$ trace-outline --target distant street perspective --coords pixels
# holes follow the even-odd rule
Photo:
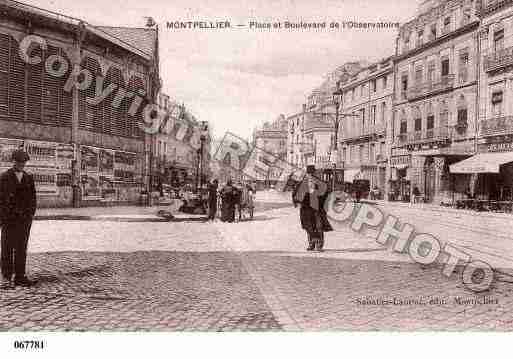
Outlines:
[[[193,0],[90,0],[83,2],[44,0],[0,0],[0,331],[278,331],[513,331],[513,0],[347,0],[242,2]]]
[[[41,210],[40,215],[46,219],[34,221],[28,259],[28,275],[38,282],[34,286],[1,293],[0,326],[3,330],[108,330],[221,331],[374,330],[507,330],[513,328],[513,287],[504,276],[494,283],[490,291],[477,295],[464,288],[457,273],[449,279],[441,276],[440,268],[418,266],[407,255],[394,253],[362,235],[356,234],[344,225],[336,225],[335,231],[327,234],[324,253],[306,253],[307,238],[299,224],[298,210],[291,205],[290,194],[273,191],[257,192],[254,220],[230,223],[189,220],[159,222],[154,209],[124,208],[87,220],[50,220],[72,214],[73,210]],[[479,222],[468,220],[472,213],[457,213],[422,207],[404,208],[383,205],[390,211],[407,218],[409,222],[422,230],[435,230],[440,239],[468,249],[505,268],[513,268],[513,255],[507,234],[512,222],[510,218],[495,216]],[[388,305],[376,303],[379,299],[397,301]],[[87,216],[85,209],[79,215]]]

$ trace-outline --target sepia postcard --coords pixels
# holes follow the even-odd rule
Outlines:
[[[206,1],[122,0],[76,2],[69,0],[0,0],[0,224],[1,228],[0,333],[14,336],[0,352],[44,352],[51,341],[42,334],[117,333],[128,342],[132,332],[149,334],[192,333],[346,333],[511,332],[513,324],[513,0],[241,0]]]

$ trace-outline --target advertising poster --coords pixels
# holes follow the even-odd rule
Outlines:
[[[57,154],[56,159],[56,166],[60,173],[71,173],[72,163],[75,157],[74,154],[74,146],[70,144],[57,144],[56,149]]]
[[[15,139],[7,139],[3,138],[5,139],[0,139],[0,168],[8,168],[12,167],[11,155],[14,150],[23,146],[23,141]]]
[[[116,151],[114,157],[114,177],[115,181],[126,182],[134,182],[136,178],[136,160],[137,158],[135,153],[130,153],[126,152]]]
[[[90,198],[92,197],[97,198],[101,196],[101,189],[100,187],[98,175],[92,174],[81,175],[82,194],[84,199]]]
[[[82,171],[87,173],[98,174],[99,170],[99,153],[98,149],[92,147],[86,146],[81,146],[81,163]]]
[[[57,166],[57,144],[55,143],[36,141],[25,141],[24,147],[26,151],[30,157],[30,161],[27,163],[27,167],[31,169],[33,168],[37,171],[41,169],[50,169],[55,170]]]
[[[22,148],[27,152],[30,157],[30,161],[26,164],[26,171],[32,174],[35,182],[36,190],[38,195],[55,195],[57,191],[56,164],[56,143],[37,141],[24,141],[16,139],[0,139],[0,173],[12,167],[11,155],[15,149]]]
[[[102,176],[111,177],[115,176],[114,175],[114,151],[101,149],[99,152],[99,171]]]

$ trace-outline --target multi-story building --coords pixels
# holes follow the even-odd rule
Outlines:
[[[255,173],[259,177],[254,179],[257,185],[262,188],[268,186],[275,185],[279,179],[281,174],[280,169],[271,164],[281,160],[285,160],[287,156],[287,120],[284,115],[280,115],[274,122],[266,122],[259,128],[255,129],[253,136],[253,148],[257,153],[253,155],[258,156],[261,163],[267,163],[270,165],[261,173]]]
[[[471,158],[458,163],[451,167],[451,172],[470,179],[470,192],[474,195],[485,199],[506,200],[513,200],[513,133],[513,7],[513,1],[483,0],[481,11],[481,23],[479,35],[481,57],[479,91],[479,113],[478,118],[479,124],[477,136],[477,154]]]
[[[152,184],[154,190],[161,190],[163,184],[176,188],[187,184],[195,186],[199,180],[204,185],[210,177],[210,159],[211,135],[207,123],[198,121],[185,107],[172,100],[166,94],[160,94],[160,107],[166,114],[158,132],[155,137],[153,162],[152,160],[153,174]]]
[[[347,76],[351,76],[358,72],[362,67],[362,62],[350,62],[338,67],[336,70],[328,74],[324,82],[308,96],[301,112],[288,117],[287,156],[287,161],[292,165],[299,168],[303,168],[307,165],[313,164],[319,169],[330,169],[339,160],[334,158],[335,120],[335,104],[333,101],[333,94],[337,89],[337,85],[340,79]]]
[[[417,17],[400,28],[396,44],[396,55],[394,61],[395,80],[394,113],[391,129],[392,143],[390,163],[391,167],[390,190],[394,199],[408,199],[416,186],[427,201],[438,203],[450,201],[467,190],[469,183],[467,176],[450,175],[448,166],[469,156],[474,152],[478,97],[478,88],[477,84],[479,63],[478,40],[479,19],[478,15],[479,1],[467,0],[430,0],[422,3]]]
[[[342,78],[338,86],[342,92],[342,102],[340,107],[339,148],[339,154],[344,165],[344,182],[351,182],[355,179],[365,179],[369,181],[371,188],[379,188],[381,193],[385,193],[387,186],[387,168],[389,143],[387,143],[386,131],[392,117],[393,77],[393,63],[391,58],[387,58],[364,69],[353,76]]]
[[[328,165],[330,160],[330,152],[332,148],[334,129],[332,121],[330,121],[329,116],[320,114],[310,111],[306,111],[307,105],[303,106],[304,111],[288,118],[288,133],[287,140],[288,146],[287,161],[293,166],[297,168],[304,168],[308,165],[314,165],[318,168],[322,168]]]
[[[61,206],[93,204],[107,200],[123,202],[136,201],[147,184],[149,175],[148,157],[150,146],[147,133],[141,129],[144,105],[154,103],[160,84],[158,68],[158,31],[154,28],[124,28],[96,27],[81,20],[50,12],[14,1],[4,0],[0,4],[0,155],[2,168],[10,166],[8,153],[15,147],[24,147],[32,158],[27,169],[34,174],[40,206]],[[106,98],[100,98],[98,88],[108,89]],[[75,78],[72,68],[81,68],[81,73]],[[74,86],[76,80],[81,85]]]

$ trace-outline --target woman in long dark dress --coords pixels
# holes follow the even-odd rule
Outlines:
[[[209,186],[208,200],[209,214],[208,219],[214,221],[216,216],[217,208],[217,203],[218,197],[217,199],[218,185],[218,181],[216,178]]]
[[[235,188],[234,188],[231,180],[230,179],[221,191],[221,197],[222,201],[221,210],[221,220],[224,222],[229,222],[231,223],[235,221]]]
[[[315,250],[322,251],[324,246],[324,233],[334,230],[328,220],[324,205],[329,193],[320,191],[319,184],[320,181],[314,178],[315,170],[315,166],[307,166],[307,174],[302,182],[297,186],[293,195],[294,205],[300,204],[300,219],[302,228],[307,232],[308,244],[307,250],[311,251]]]

